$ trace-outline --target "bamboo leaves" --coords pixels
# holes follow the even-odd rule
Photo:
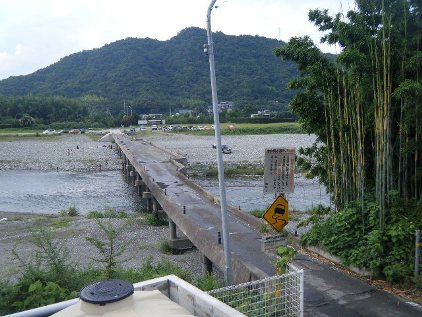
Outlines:
[[[309,133],[315,133],[323,144],[325,157],[321,158],[320,151],[314,148],[308,154],[310,165],[322,165],[319,176],[332,194],[336,207],[342,208],[357,200],[361,204],[362,231],[365,227],[363,204],[365,194],[374,193],[379,207],[378,219],[379,231],[384,232],[388,207],[391,203],[388,193],[397,189],[401,196],[422,200],[422,140],[420,123],[422,116],[422,88],[420,78],[422,56],[420,48],[422,33],[421,13],[416,1],[400,0],[383,0],[375,1],[361,0],[356,2],[356,10],[348,12],[345,19],[340,13],[331,18],[327,11],[315,10],[310,12],[309,17],[321,31],[328,31],[321,40],[342,47],[342,52],[334,61],[320,52],[308,37],[291,39],[287,46],[275,50],[276,56],[298,62],[301,77],[291,85],[301,90],[290,104]]]

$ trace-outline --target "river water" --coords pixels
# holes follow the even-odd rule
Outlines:
[[[16,138],[0,141],[0,205],[0,211],[21,212],[48,213],[55,214],[74,206],[82,215],[90,211],[100,211],[109,209],[127,211],[139,210],[142,206],[141,201],[133,186],[128,184],[121,171],[121,162],[115,151],[109,148],[109,143],[101,143],[85,135],[63,135],[54,137],[32,138]]]
[[[142,209],[143,205],[133,186],[129,184],[121,171],[120,161],[116,153],[107,146],[85,136],[63,136],[51,138],[0,141],[0,147],[4,150],[0,152],[0,211],[47,213],[54,214],[74,206],[82,214],[95,210],[97,211],[109,209],[131,211]],[[227,200],[229,204],[240,207],[244,211],[267,208],[274,199],[274,195],[263,195],[263,178],[245,178],[243,179],[226,179]],[[298,174],[295,178],[295,192],[286,196],[292,209],[305,210],[318,204],[329,206],[330,201],[324,187],[314,180],[305,179]],[[188,137],[183,141],[180,136],[171,141],[169,137],[163,137],[164,146],[177,152],[184,148],[190,158],[195,157],[208,161],[215,153],[209,145],[212,139]],[[257,154],[247,157],[251,151],[244,151],[245,155],[240,155],[242,149],[247,148],[247,144],[274,144],[280,139],[275,136],[259,136],[260,140],[255,140],[250,137],[240,137],[232,141],[236,153],[230,156],[230,160],[253,161]],[[219,195],[218,180],[200,178],[194,180],[214,195]],[[283,140],[291,138],[297,143],[298,139],[310,143],[309,136],[286,136]]]
[[[271,194],[263,194],[263,178],[252,178],[247,179],[226,179],[225,182],[227,203],[234,206],[238,207],[242,210],[249,211],[256,209],[263,210],[267,209],[273,202],[275,197]],[[302,175],[295,176],[295,189],[293,193],[284,195],[289,202],[289,210],[305,211],[317,205],[330,206],[330,199],[326,192],[325,187],[316,180],[305,179]],[[196,179],[195,181],[207,190],[217,196],[219,196],[218,180],[212,179]]]
[[[76,207],[79,212],[83,214],[89,211],[103,211],[109,209],[124,211],[133,211],[139,208],[141,202],[139,197],[134,191],[134,187],[128,184],[120,170],[87,172],[12,170],[2,170],[0,174],[0,210],[5,211],[22,212],[45,213],[55,214],[70,207]]]

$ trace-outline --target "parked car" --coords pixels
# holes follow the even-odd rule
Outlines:
[[[151,125],[151,130],[153,131],[158,130],[158,129],[157,125]]]
[[[231,154],[232,152],[231,148],[228,146],[224,144],[222,146],[221,144],[222,152],[222,153],[227,154]],[[214,143],[212,146],[212,148],[216,149],[217,147],[218,146]]]
[[[43,131],[42,134],[46,134],[44,135],[49,134],[54,134],[57,132],[53,129],[47,129]]]
[[[225,154],[231,154],[232,152],[231,148],[230,148],[226,145],[222,145],[222,153]]]

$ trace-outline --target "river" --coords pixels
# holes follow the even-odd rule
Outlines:
[[[2,150],[0,154],[0,211],[44,213],[57,213],[74,206],[82,214],[95,210],[97,211],[109,209],[131,211],[142,209],[143,205],[133,186],[129,184],[121,172],[121,163],[116,153],[107,146],[83,135],[77,136],[63,136],[47,138],[15,139],[0,142]],[[245,211],[267,208],[274,199],[274,195],[264,195],[262,190],[263,182],[262,178],[245,178],[241,179],[226,179],[227,201]],[[325,188],[316,181],[305,179],[300,175],[295,176],[295,192],[287,195],[291,208],[298,210],[305,210],[317,204],[330,205],[329,197],[325,192]],[[166,142],[160,145],[179,152],[185,150],[190,160],[211,160],[215,152],[211,149],[212,138],[185,136],[182,141],[181,136],[169,137],[156,135],[152,140],[157,143]],[[258,157],[258,153],[248,157],[239,155],[242,151],[249,155],[251,151],[243,151],[252,140],[256,144],[273,144],[277,146],[284,146],[274,143],[281,139],[297,143],[299,139],[304,145],[312,143],[312,139],[305,135],[288,135],[281,138],[273,136],[259,136],[259,141],[250,136],[240,136],[232,141],[234,152],[229,158],[232,162],[236,160],[243,161]],[[196,182],[218,196],[218,181],[214,179],[196,178]]]
[[[0,174],[0,211],[46,213],[55,214],[70,207],[75,207],[80,213],[84,214],[90,211],[103,211],[109,209],[124,211],[133,211],[139,209],[141,202],[139,197],[134,191],[134,187],[128,184],[120,170],[108,171],[74,172],[62,171],[7,170],[2,170]]]

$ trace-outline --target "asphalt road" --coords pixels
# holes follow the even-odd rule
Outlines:
[[[422,306],[408,302],[400,298],[379,290],[361,280],[355,278],[336,268],[305,255],[298,255],[293,263],[298,267],[304,269],[305,275],[304,304],[305,316],[339,316],[343,317],[374,316],[392,317],[397,316],[422,317]],[[188,186],[181,184],[173,167],[169,164],[165,154],[143,142],[129,142],[125,144],[137,157],[142,158],[139,162],[143,164],[154,179],[167,189],[167,195],[172,196],[179,205],[185,205],[189,208],[195,209],[195,213],[190,214],[190,220],[197,221],[199,226],[203,229],[203,234],[215,234],[219,230],[219,208],[209,203],[207,199],[203,197],[203,203],[197,203],[198,193]],[[230,217],[231,223],[229,228],[232,239],[232,250],[247,261],[255,264],[270,275],[274,273],[272,258],[264,255],[259,256],[257,233],[248,226],[242,223],[237,219]],[[189,204],[196,204],[190,207]]]
[[[408,301],[375,288],[362,280],[353,277],[336,268],[321,262],[316,259],[306,255],[300,254],[294,262],[297,266],[304,269],[305,283],[304,297],[305,307],[305,316],[317,316],[368,317],[372,316],[395,317],[399,316],[422,317],[422,306]]]

